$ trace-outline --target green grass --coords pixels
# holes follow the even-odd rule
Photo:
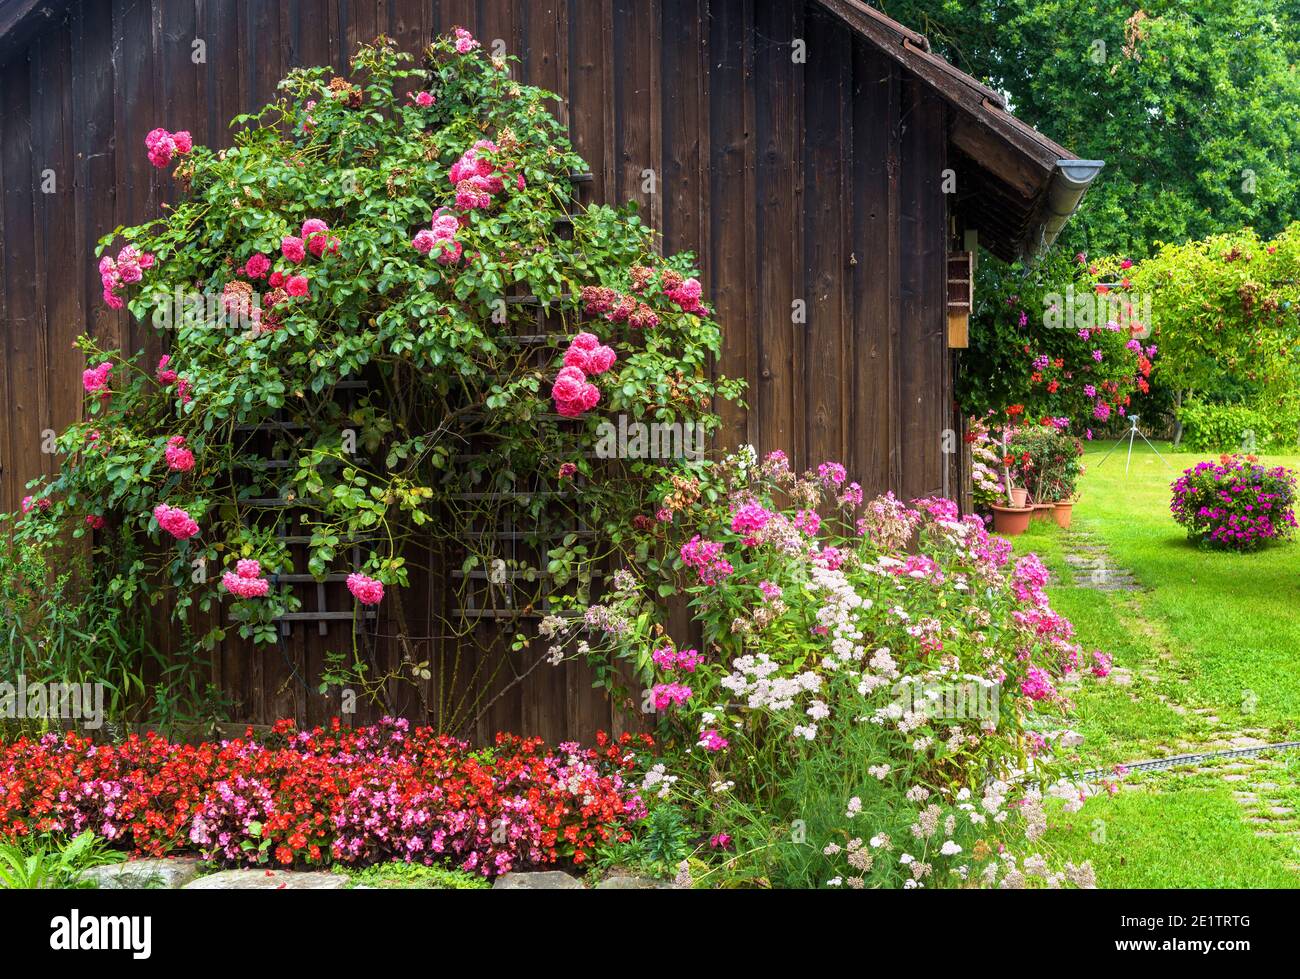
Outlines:
[[[400,862],[392,862],[359,869],[348,866],[335,867],[349,876],[353,887],[361,886],[378,889],[479,889],[491,887],[491,882],[482,876],[447,868]]]
[[[1053,572],[1054,583],[1048,590],[1055,607],[1071,620],[1084,647],[1112,652],[1116,666],[1132,675],[1130,684],[1085,682],[1076,692],[1077,727],[1085,736],[1085,759],[1096,767],[1168,754],[1176,746],[1206,741],[1214,734],[1261,728],[1268,740],[1300,740],[1300,551],[1294,543],[1273,544],[1250,554],[1211,552],[1192,546],[1169,512],[1170,484],[1180,472],[1206,457],[1172,452],[1167,445],[1157,444],[1169,467],[1146,446],[1136,446],[1127,476],[1122,448],[1100,465],[1107,444],[1088,450],[1072,530],[1099,538],[1116,564],[1134,573],[1142,591],[1106,593],[1077,586],[1065,560],[1070,537],[1051,524],[1037,522],[1015,542],[1017,553],[1036,551]],[[1232,786],[1217,773],[1188,778],[1178,773],[1145,778],[1142,788],[1091,800],[1079,814],[1061,814],[1048,839],[1070,859],[1093,859],[1102,887],[1300,886],[1292,844],[1259,837],[1246,809],[1232,798]],[[1291,804],[1295,778],[1273,778],[1283,784],[1271,794]],[[1300,468],[1300,456],[1267,457],[1265,462]],[[1094,840],[1094,825],[1106,826],[1105,843]]]
[[[1115,796],[1091,799],[1078,813],[1060,815],[1051,831],[1052,841],[1075,861],[1092,860],[1100,886],[1115,888],[1202,888],[1297,887],[1297,875],[1285,867],[1273,844],[1255,836],[1226,787],[1163,792],[1125,791]]]

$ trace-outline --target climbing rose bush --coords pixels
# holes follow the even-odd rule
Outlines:
[[[629,209],[581,204],[571,175],[588,172],[549,109],[553,96],[511,79],[509,60],[489,57],[472,36],[460,29],[432,44],[416,68],[384,38],[357,50],[348,80],[323,67],[296,69],[280,83],[280,99],[236,121],[235,146],[218,151],[194,143],[187,132],[156,128],[136,150],[171,172],[184,193],[154,222],[111,231],[98,245],[105,302],[155,326],[169,349],[160,359],[101,347],[102,339],[84,336],[86,418],[58,436],[59,473],[33,483],[24,513],[12,516],[16,545],[48,554],[66,538],[95,534],[96,588],[147,618],[169,610],[202,656],[234,628],[256,644],[278,641],[277,618],[301,607],[287,574],[345,582],[356,607],[381,605],[394,633],[474,636],[461,619],[408,629],[401,591],[411,582],[412,543],[434,555],[425,562],[465,570],[450,587],[472,588],[472,568],[502,560],[482,528],[512,522],[538,535],[582,521],[595,533],[590,543],[511,560],[514,583],[576,579],[636,546],[628,518],[643,509],[653,460],[606,466],[589,452],[604,413],[716,431],[715,401],[736,398],[742,385],[713,374],[720,339],[690,255],[663,255],[655,234]],[[381,699],[387,686],[353,648],[351,662],[331,673]],[[466,720],[442,703],[429,708],[449,728]],[[257,561],[258,575],[239,572],[239,561]]]
[[[1296,495],[1296,472],[1285,467],[1266,467],[1253,455],[1222,455],[1218,462],[1204,461],[1186,470],[1172,485],[1171,511],[1175,520],[1186,528],[1189,539],[1206,547],[1242,551],[1255,549],[1265,542],[1291,537],[1297,524],[1293,508]]]
[[[227,865],[315,866],[335,862],[359,865],[397,860],[450,866],[491,877],[515,868],[567,861],[582,865],[598,844],[627,838],[628,828],[645,812],[639,793],[627,780],[638,753],[654,745],[647,736],[599,734],[591,749],[567,742],[550,750],[538,739],[499,734],[490,750],[472,751],[466,742],[388,718],[369,728],[297,730],[291,722],[279,721],[266,739],[245,738],[193,745],[174,743],[154,733],[108,746],[74,735],[53,733],[0,745],[0,840],[46,832],[70,836],[89,830],[113,846],[149,857],[193,852]]]
[[[644,709],[656,715],[663,757],[642,787],[657,799],[682,799],[698,814],[700,832],[735,840],[698,879],[732,873],[802,885],[926,886],[1090,883],[1089,868],[1049,868],[1042,857],[1012,858],[1040,838],[1046,825],[1045,797],[1055,795],[1077,808],[1081,791],[1062,776],[1077,770],[1079,737],[1067,729],[1071,686],[1109,673],[1109,656],[1084,649],[1044,593],[1048,572],[1034,554],[1014,559],[1009,541],[989,534],[978,516],[960,517],[953,501],[935,498],[905,502],[889,495],[866,501],[841,464],[830,462],[800,476],[779,451],[761,460],[748,449],[665,483],[656,522],[659,556],[616,576],[610,600],[585,610],[586,639],[560,622],[542,624],[559,651],[578,641],[589,657],[607,649],[642,668]],[[679,640],[647,614],[654,596],[677,591],[686,596],[700,641]],[[790,827],[797,823],[804,840],[792,842]]]

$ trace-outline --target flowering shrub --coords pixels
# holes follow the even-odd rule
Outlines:
[[[59,435],[60,471],[31,485],[31,505],[12,519],[17,547],[50,550],[62,539],[96,533],[95,586],[146,619],[168,607],[200,651],[225,637],[225,615],[197,616],[224,602],[241,636],[263,645],[277,641],[276,618],[300,606],[284,575],[345,576],[357,604],[383,604],[397,634],[408,633],[400,590],[410,582],[407,545],[416,536],[441,565],[464,569],[455,587],[472,588],[472,568],[506,561],[484,529],[512,520],[542,538],[581,519],[600,534],[588,544],[510,558],[512,587],[585,577],[608,556],[635,547],[628,518],[644,509],[646,461],[607,466],[588,451],[604,411],[667,424],[717,427],[714,400],[736,397],[742,385],[711,373],[720,333],[703,301],[691,255],[662,256],[654,234],[628,210],[579,204],[570,175],[588,170],[547,108],[550,95],[512,80],[508,66],[462,30],[436,41],[416,68],[384,38],[357,50],[351,82],[322,67],[294,69],[281,84],[282,99],[240,119],[234,147],[219,152],[193,143],[187,133],[156,129],[137,151],[170,168],[187,194],[146,226],[119,229],[99,242],[105,301],[166,332],[171,348],[155,365],[84,336],[86,418]],[[374,676],[355,647],[352,662],[332,672],[382,700],[391,684]],[[307,539],[305,557],[279,542],[269,499],[291,501],[294,534]],[[428,708],[448,730],[472,718],[479,705],[451,695]],[[483,635],[457,619],[430,631],[476,643]],[[238,560],[256,560],[262,573],[249,578],[233,568]],[[560,491],[560,480],[583,484],[582,498]],[[148,600],[166,587],[174,598],[161,607]],[[533,597],[519,594],[511,607],[528,609]],[[365,541],[357,562],[346,540]],[[539,310],[550,333],[538,338]]]
[[[269,740],[240,739],[195,745],[175,744],[153,733],[114,745],[96,745],[74,734],[49,734],[0,746],[0,839],[45,832],[74,835],[88,829],[116,847],[155,857],[189,849],[226,864],[322,865],[334,862],[362,864],[397,860],[450,866],[491,877],[518,867],[569,860],[582,865],[597,844],[627,838],[628,826],[645,812],[638,793],[625,782],[638,750],[652,746],[648,737],[598,735],[595,749],[566,743],[549,752],[538,740],[498,734],[494,748],[473,753],[465,742],[387,719],[368,729],[296,731],[290,722],[278,722]]]
[[[1253,549],[1266,541],[1289,537],[1297,525],[1293,509],[1296,493],[1296,472],[1284,467],[1265,468],[1255,456],[1222,455],[1218,463],[1206,461],[1186,470],[1172,485],[1171,512],[1178,523],[1186,527],[1189,539],[1205,546],[1243,551]]]
[[[701,833],[734,841],[703,874],[740,872],[785,883],[940,884],[1023,882],[1029,866],[1047,883],[1088,882],[1087,870],[1048,871],[1041,860],[1008,863],[1006,846],[1038,838],[1046,824],[1041,785],[1079,805],[1078,789],[1054,782],[1079,740],[1060,726],[1070,706],[1066,686],[1081,674],[1107,675],[1109,658],[1080,648],[1069,622],[1053,611],[1043,590],[1048,573],[1033,554],[1013,560],[1010,545],[944,498],[903,502],[890,495],[866,502],[838,463],[798,476],[778,451],[760,462],[749,449],[664,484],[658,531],[661,557],[617,576],[612,598],[588,609],[584,622],[606,645],[642,665],[647,681],[646,709],[659,715],[664,757],[642,786],[655,799],[687,798],[699,813]],[[687,597],[704,644],[683,651],[663,629],[646,623],[644,592],[663,594],[680,588]],[[560,651],[577,634],[561,621],[543,626]],[[797,820],[807,839],[791,842],[789,826]],[[1035,785],[1018,779],[1032,760]]]
[[[1090,441],[1101,426],[1128,413],[1134,396],[1148,394],[1158,346],[1148,335],[1152,325],[1131,297],[1133,263],[1125,259],[1089,260],[1086,255],[1069,256],[1054,254],[1032,267],[981,262],[975,313],[979,326],[973,331],[966,368],[957,379],[957,398],[964,410],[974,415],[998,412],[1015,403],[1023,409],[1022,423],[1056,428]]]

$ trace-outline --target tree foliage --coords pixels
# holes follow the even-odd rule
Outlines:
[[[876,0],[876,7],[929,36],[935,47],[955,64],[1006,93],[1014,113],[1083,158],[1105,159],[1106,167],[1061,238],[1067,250],[1144,257],[1160,242],[1182,242],[1251,224],[1266,236],[1279,232],[1300,205],[1300,173],[1291,164],[1300,146],[1300,74],[1294,69],[1300,49],[1300,5],[1291,0],[977,0]]]

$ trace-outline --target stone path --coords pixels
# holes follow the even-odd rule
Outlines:
[[[1070,566],[1075,585],[1107,592],[1140,590],[1141,586],[1129,570],[1122,568],[1114,562],[1101,539],[1084,531],[1073,531],[1066,535],[1067,552],[1064,560]]]

